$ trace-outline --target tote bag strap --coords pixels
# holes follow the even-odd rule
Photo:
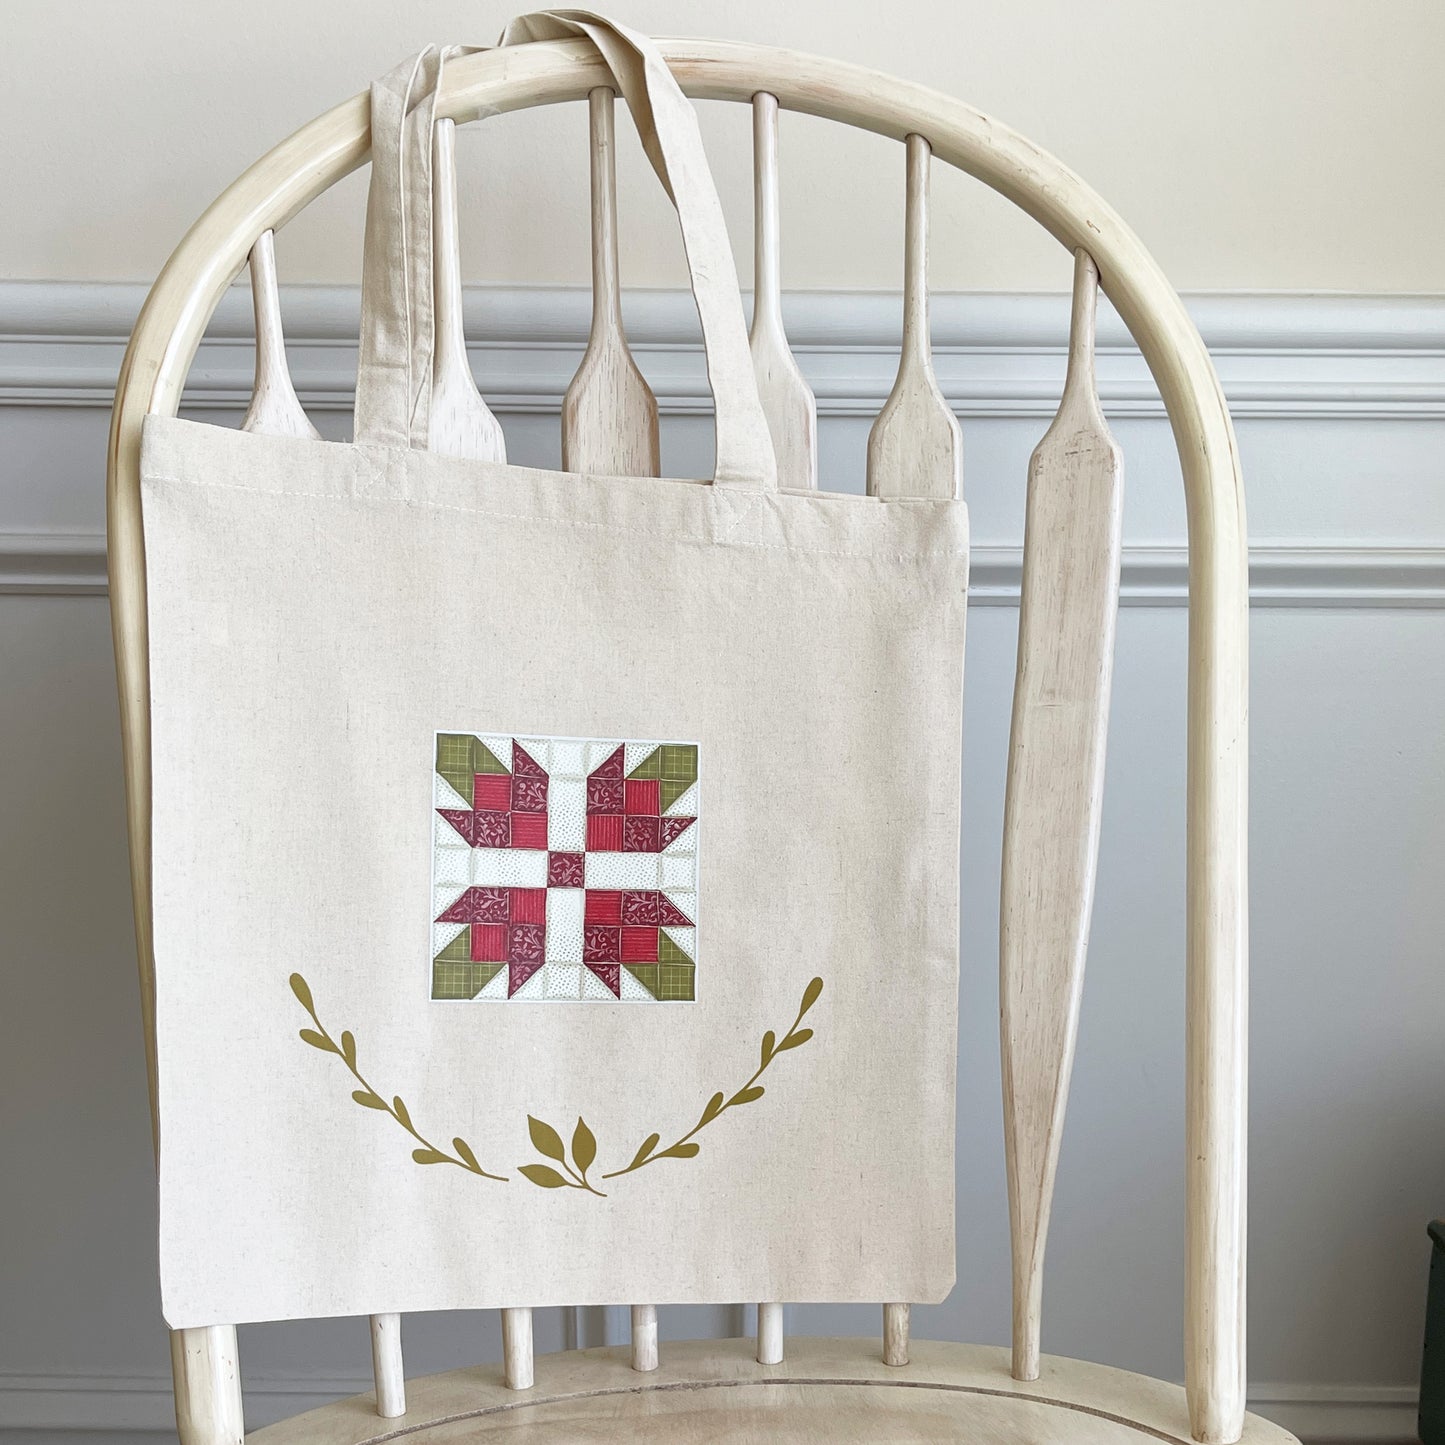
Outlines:
[[[590,11],[568,10],[531,14],[510,22],[502,37],[502,45],[581,37],[593,43],[626,99],[645,150],[678,213],[693,293],[701,322],[707,368],[716,414],[716,485],[757,490],[777,489],[776,460],[753,369],[736,270],[721,206],[705,154],[695,112],[650,39]],[[432,342],[430,133],[442,56],[432,68],[424,54],[373,85],[373,167],[363,271],[362,360],[357,399],[357,440],[394,445],[425,446]],[[387,148],[389,160],[378,169],[377,148]],[[402,257],[402,253],[425,249],[425,257]]]
[[[434,341],[432,271],[432,139],[436,94],[443,66],[443,53],[432,45],[371,85],[372,166],[365,225],[358,367],[355,407],[355,440],[400,448],[427,445]]]

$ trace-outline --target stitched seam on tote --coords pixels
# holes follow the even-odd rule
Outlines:
[[[205,490],[225,490],[272,497],[291,497],[333,501],[367,502],[398,507],[416,507],[495,520],[534,523],[616,533],[621,535],[687,542],[699,546],[720,546],[860,559],[918,561],[969,557],[968,549],[948,549],[930,552],[881,552],[822,549],[801,544],[783,545],[727,539],[680,538],[673,531],[653,531],[609,523],[566,518],[539,517],[431,501],[420,501],[382,496],[342,496],[298,490],[293,488],[261,488],[211,481],[200,482],[152,472],[150,480]]]

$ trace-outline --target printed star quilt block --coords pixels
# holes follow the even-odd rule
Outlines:
[[[433,810],[431,996],[434,1000],[649,1002],[694,1000],[696,986],[698,914],[698,746],[692,743],[437,733]]]

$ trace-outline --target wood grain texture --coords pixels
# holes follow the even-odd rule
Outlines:
[[[406,1414],[406,1388],[401,1336],[401,1316],[395,1312],[370,1316],[370,1330],[375,1386],[376,1413],[383,1418],[395,1418]]]
[[[505,1384],[509,1390],[524,1390],[532,1388],[534,1381],[534,1368],[532,1311],[528,1308],[510,1308],[501,1310],[502,1324]]]
[[[659,1363],[658,1340],[658,1323],[656,1307],[651,1305],[632,1305],[631,1310],[631,1335],[632,1369],[641,1372],[650,1372],[657,1369]]]
[[[628,344],[622,318],[616,204],[614,92],[600,86],[589,93],[593,312],[589,341],[581,363],[565,395],[562,410],[562,453],[564,470],[604,475],[657,476],[660,472],[659,418],[656,399],[636,364]]]
[[[1040,1381],[1026,1384],[1011,1379],[1007,1350],[918,1340],[907,1371],[890,1368],[879,1359],[876,1341],[797,1338],[784,1364],[758,1366],[751,1341],[686,1341],[671,1346],[658,1372],[639,1379],[626,1347],[574,1352],[542,1358],[535,1395],[510,1395],[493,1373],[472,1369],[416,1380],[402,1438],[437,1445],[497,1439],[557,1445],[622,1441],[680,1445],[725,1441],[738,1445],[877,1445],[881,1442],[967,1442],[971,1445],[1187,1445],[1189,1425],[1185,1395],[1179,1387],[1091,1364],[1050,1358],[1043,1361]],[[379,1424],[365,1395],[256,1432],[253,1445],[375,1445],[399,1438]],[[1242,1423],[1245,1445],[1291,1445],[1292,1436],[1270,1423],[1248,1416]]]
[[[784,1344],[785,1336],[783,1307],[781,1303],[767,1302],[757,1305],[757,1340],[756,1359],[762,1365],[776,1365],[782,1363],[784,1356]]]
[[[292,383],[286,356],[280,308],[273,231],[267,230],[258,237],[250,252],[249,269],[255,319],[255,370],[252,397],[242,423],[243,431],[316,439],[319,434],[300,404]]]
[[[910,1334],[910,1305],[906,1303],[888,1303],[883,1306],[883,1340],[882,1359],[885,1364],[894,1368],[906,1366],[909,1362]]]
[[[906,139],[906,194],[903,326],[899,369],[891,392],[870,431],[867,453],[867,492],[886,499],[904,497],[950,499],[962,496],[962,439],[960,426],[938,386],[932,363],[927,273],[930,148],[923,136],[911,133]]]
[[[234,1326],[214,1326],[172,1331],[170,1336],[177,1428],[180,1445],[240,1445],[244,1438],[243,1410],[236,1333]]]
[[[779,211],[778,138],[778,106],[776,98],[762,91],[753,98],[754,180],[754,308],[749,340],[760,396],[774,444],[780,488],[810,490],[817,487],[817,422],[815,398],[789,347],[783,321],[781,301],[781,227]]]
[[[500,424],[477,389],[467,353],[463,321],[457,205],[454,122],[445,119],[436,124],[433,141],[433,240],[434,360],[427,450],[459,457],[498,462],[506,461],[505,444]]]
[[[1013,1373],[1024,1381],[1038,1375],[1043,1262],[1075,1043],[1097,861],[1120,561],[1122,457],[1099,408],[1094,373],[1094,325],[1097,272],[1087,252],[1077,252],[1068,368],[1060,409],[1030,460],[1016,679],[1008,761],[1002,861],[1000,978],[1003,1093],[1013,1269]]]
[[[1084,246],[1099,266],[1103,286],[1150,368],[1174,429],[1184,486],[1190,550],[1187,923],[1187,1282],[1185,1372],[1195,1437],[1211,1443],[1238,1439],[1244,1418],[1245,1086],[1247,963],[1247,557],[1243,488],[1232,424],[1212,364],[1190,316],[1157,263],[1116,211],[1068,167],[1004,123],[953,97],[855,64],[733,40],[673,39],[658,45],[684,90],[695,98],[749,103],[760,89],[778,97],[779,106],[897,138],[925,135],[935,158],[966,171],[1020,207],[1071,251]],[[145,556],[139,494],[140,431],[146,414],[174,414],[205,324],[261,233],[283,223],[369,157],[369,96],[362,91],[309,123],[249,167],[196,222],[166,264],[142,311],[120,371],[109,445],[107,496],[111,612],[118,669],[136,941],[154,1123],[154,973],[150,911],[150,778]],[[562,41],[481,51],[449,62],[438,99],[439,117],[461,119],[577,100],[612,77],[586,42]]]

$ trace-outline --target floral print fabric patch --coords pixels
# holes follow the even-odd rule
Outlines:
[[[698,747],[689,743],[437,733],[433,812],[431,996],[435,1000],[645,1002],[694,1000],[697,950]]]

